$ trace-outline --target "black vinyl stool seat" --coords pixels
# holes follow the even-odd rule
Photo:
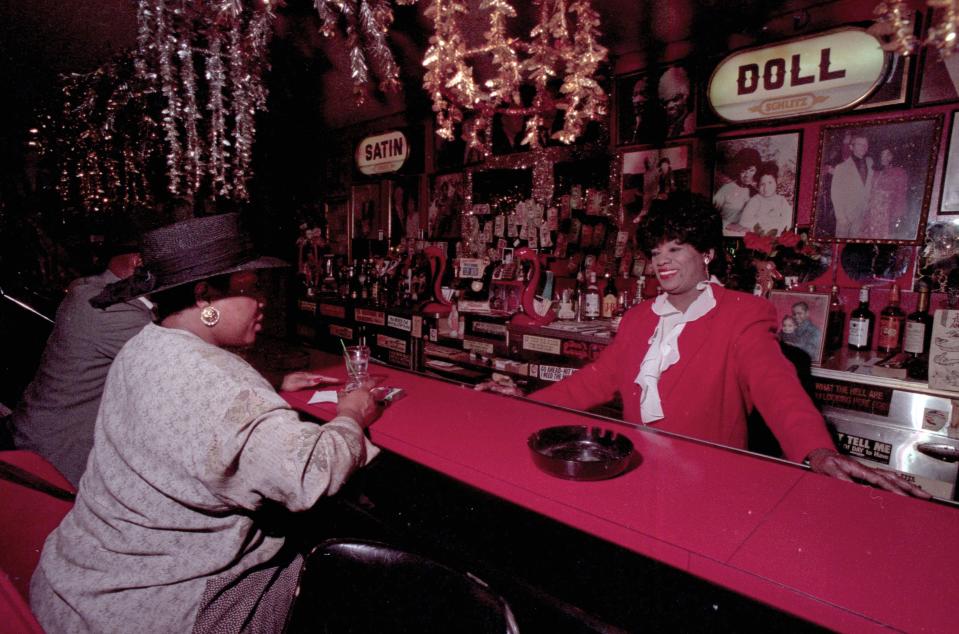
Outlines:
[[[460,634],[516,634],[518,629],[508,603],[478,578],[469,573],[456,570],[426,557],[379,542],[354,539],[330,539],[319,544],[306,556],[286,630],[288,634],[304,632],[327,633],[385,634],[394,632]]]

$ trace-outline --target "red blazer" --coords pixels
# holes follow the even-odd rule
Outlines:
[[[714,309],[699,319],[686,325],[678,340],[680,360],[663,372],[658,385],[665,418],[652,424],[657,428],[737,448],[745,448],[747,439],[746,419],[753,407],[757,408],[779,441],[788,460],[801,461],[814,449],[834,446],[823,419],[800,384],[794,366],[783,356],[776,338],[776,310],[767,300],[713,285],[712,289],[717,303]],[[646,301],[627,312],[614,339],[596,361],[556,384],[531,394],[530,398],[543,402],[579,409],[585,409],[609,401],[617,391],[622,395],[625,421],[640,422],[640,387],[634,382],[660,317],[652,311],[652,301]]]

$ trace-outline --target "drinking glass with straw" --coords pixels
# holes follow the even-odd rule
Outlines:
[[[370,348],[363,344],[352,346],[346,346],[342,339],[339,340],[343,349],[346,369],[349,379],[344,390],[349,391],[362,386],[369,380],[368,366],[369,366]]]

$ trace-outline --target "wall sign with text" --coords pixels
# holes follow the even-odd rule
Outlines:
[[[729,122],[769,120],[838,111],[852,108],[871,94],[882,81],[887,57],[878,39],[863,29],[848,27],[837,30],[778,43],[774,45],[748,49],[732,54],[721,62],[713,73],[708,86],[709,103],[718,115]]]
[[[357,168],[364,174],[368,175],[392,172],[399,170],[409,155],[409,144],[404,134],[400,130],[364,138],[357,146],[355,157]]]

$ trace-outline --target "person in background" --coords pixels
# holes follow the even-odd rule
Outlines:
[[[771,161],[763,164],[758,173],[759,188],[758,193],[747,202],[744,208],[738,225],[731,225],[727,226],[727,231],[753,231],[757,225],[762,233],[776,229],[779,236],[788,229],[792,223],[793,210],[790,201],[777,192],[778,182],[778,166],[775,162]]]
[[[809,318],[809,306],[805,301],[795,303],[792,307],[792,316],[796,324],[793,344],[809,354],[811,359],[817,359],[822,335],[821,329],[814,324]]]
[[[892,148],[887,147],[880,150],[879,165],[874,168],[874,178],[868,206],[868,215],[864,221],[863,237],[877,239],[907,239],[915,236],[916,220],[907,218],[907,200],[908,178],[905,169],[894,164],[895,156]]]
[[[676,187],[675,176],[672,170],[671,162],[668,157],[663,157],[658,161],[657,184],[655,198],[661,200],[666,198],[672,193],[676,191]]]
[[[120,348],[152,320],[152,304],[144,298],[137,298],[101,309],[91,307],[89,300],[103,291],[106,285],[131,276],[141,261],[136,240],[130,232],[124,234],[117,230],[105,239],[104,254],[107,264],[102,273],[78,279],[71,283],[57,311],[55,322],[36,373],[11,419],[14,447],[37,452],[57,468],[76,487],[84,471],[93,442],[95,421],[108,371]]]
[[[643,142],[649,140],[649,127],[651,122],[649,115],[650,106],[649,81],[648,76],[644,75],[637,79],[633,86],[631,97],[631,102],[633,110],[633,117],[632,132],[629,138],[629,142],[634,144]]]
[[[782,319],[780,327],[779,338],[782,343],[793,346],[797,346],[796,335],[796,330],[797,326],[796,321],[791,315],[785,315]]]
[[[755,176],[762,161],[758,150],[747,147],[739,150],[723,167],[723,171],[730,180],[721,186],[714,195],[712,201],[714,206],[721,216],[724,225],[738,224],[744,207],[749,200],[757,192]]]
[[[686,70],[680,66],[672,66],[665,70],[659,79],[658,88],[658,96],[660,105],[665,115],[666,131],[667,138],[689,135],[695,131],[695,116],[692,110],[690,81]]]
[[[109,371],[96,424],[94,444],[74,507],[47,539],[30,588],[31,609],[48,632],[282,632],[303,559],[261,523],[260,509],[269,501],[295,511],[309,509],[323,495],[332,494],[377,452],[363,434],[377,412],[369,391],[364,387],[339,395],[336,418],[323,425],[303,421],[256,370],[226,347],[252,346],[261,328],[265,304],[256,271],[286,264],[273,258],[257,257],[233,213],[185,220],[144,234],[142,249],[145,271],[108,287],[93,303],[110,304],[148,294],[157,305],[158,323],[147,325],[122,348]],[[324,377],[296,372],[283,378],[282,390],[305,389]]]
[[[874,181],[873,160],[867,155],[869,150],[869,140],[863,135],[853,135],[849,145],[851,154],[834,168],[831,181],[830,194],[835,216],[835,238],[863,238],[863,224],[868,211],[868,205]]]
[[[726,289],[714,274],[723,272],[721,219],[707,199],[684,192],[656,202],[641,222],[637,234],[663,291],[654,301],[641,302],[627,312],[614,339],[597,360],[564,379],[529,396],[532,400],[583,410],[605,403],[620,393],[625,420],[739,449],[747,447],[747,415],[756,408],[774,433],[788,460],[808,463],[814,471],[845,480],[860,479],[897,493],[928,497],[922,490],[892,474],[869,468],[837,452],[822,417],[800,383],[794,366],[784,357],[775,335],[778,323],[775,307],[764,298]],[[477,388],[502,391],[485,383]]]

